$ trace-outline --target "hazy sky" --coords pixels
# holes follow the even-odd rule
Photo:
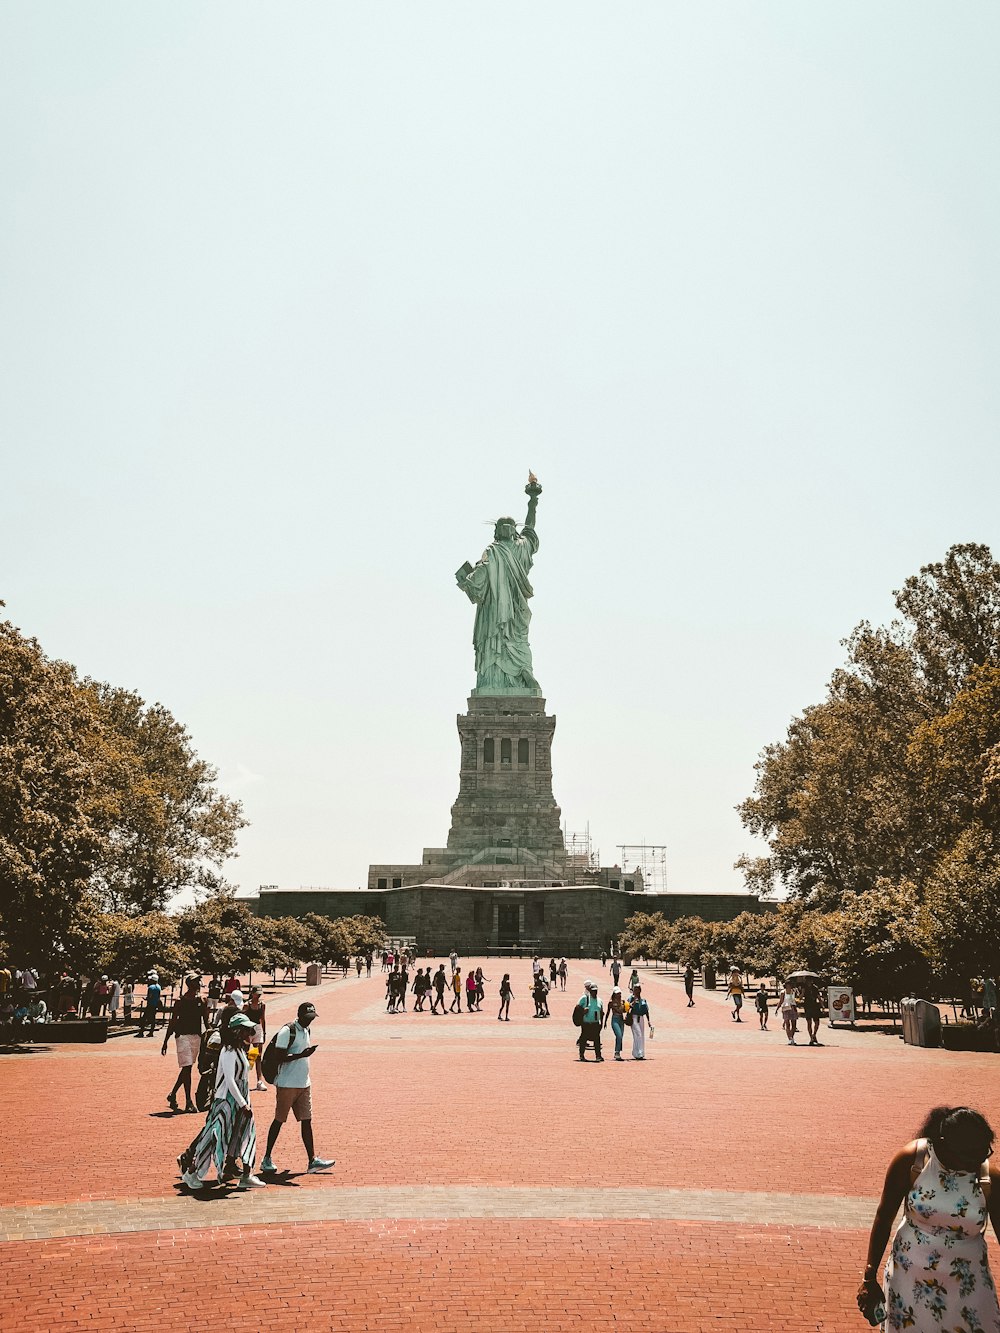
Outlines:
[[[734,857],[751,847],[733,807],[752,790],[754,759],[823,688],[856,621],[890,617],[892,588],[958,540],[1000,545],[998,529],[1000,10],[994,3],[544,3],[48,4],[25,0],[0,7],[3,208],[0,212],[0,412],[4,489],[0,591],[14,623],[84,671],[162,701],[185,723],[251,821],[228,875],[241,885],[358,885],[371,861],[409,861],[444,841],[458,784],[457,715],[473,683],[472,609],[452,574],[483,551],[499,513],[522,515],[528,466],[542,481],[532,637],[536,671],[557,720],[553,788],[570,829],[589,827],[607,862],[620,842],[667,842],[673,890],[737,889]]]

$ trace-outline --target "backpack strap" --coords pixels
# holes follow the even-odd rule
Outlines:
[[[989,1171],[989,1158],[981,1164],[979,1179],[979,1184],[988,1205],[989,1204],[992,1184]]]

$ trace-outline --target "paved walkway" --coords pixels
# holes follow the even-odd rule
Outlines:
[[[724,1327],[750,1332],[863,1329],[852,1301],[875,1201],[888,1158],[934,1104],[969,1100],[1000,1121],[1000,1060],[987,1056],[911,1050],[892,1038],[822,1030],[823,1048],[788,1047],[779,1029],[762,1034],[753,1015],[735,1025],[721,996],[702,992],[689,1010],[677,979],[643,971],[656,1029],[646,1062],[579,1064],[568,1016],[586,974],[611,987],[599,963],[574,964],[571,987],[552,997],[552,1019],[531,1018],[528,962],[509,964],[516,997],[512,1023],[498,1024],[492,1002],[503,968],[485,961],[490,999],[480,1015],[385,1014],[382,977],[336,979],[309,993],[319,1008],[313,1066],[317,1147],[338,1160],[331,1173],[309,1177],[295,1124],[284,1129],[275,1156],[282,1173],[268,1189],[245,1194],[212,1186],[192,1196],[177,1180],[174,1157],[201,1125],[200,1117],[170,1114],[164,1100],[177,1068],[156,1041],[115,1038],[107,1047],[58,1049],[0,1057],[0,1160],[0,1267],[6,1283],[0,1330],[156,1329],[168,1333],[204,1326],[209,1301],[217,1329],[282,1328],[504,1333],[530,1329],[698,1333]],[[269,1002],[270,1026],[293,1016],[299,993]],[[254,1094],[260,1138],[266,1133],[273,1093]],[[224,1274],[240,1274],[227,1295]]]

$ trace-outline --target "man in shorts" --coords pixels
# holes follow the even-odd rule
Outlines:
[[[265,1156],[260,1167],[261,1174],[275,1174],[277,1170],[272,1159],[272,1152],[282,1127],[291,1111],[299,1123],[302,1140],[308,1156],[308,1172],[313,1173],[328,1169],[335,1164],[334,1160],[322,1159],[316,1155],[313,1142],[311,1088],[309,1061],[317,1046],[310,1043],[308,1028],[317,1015],[313,1003],[303,1003],[298,1008],[297,1021],[287,1025],[278,1032],[275,1041],[280,1063],[274,1081],[276,1100],[274,1118],[269,1129]]]
[[[808,981],[804,989],[804,998],[803,1005],[810,1046],[821,1045],[818,1041],[818,1034],[821,1018],[821,1003],[819,990],[816,985]]]
[[[206,1006],[201,997],[201,977],[189,976],[185,983],[185,993],[175,1002],[162,1044],[161,1053],[165,1057],[170,1036],[175,1036],[179,1074],[166,1100],[173,1112],[180,1110],[176,1099],[178,1091],[183,1090],[185,1097],[185,1111],[192,1112],[196,1110],[192,1092],[192,1072],[200,1053],[202,1031],[208,1027],[208,1015]]]
[[[445,992],[447,981],[443,962],[433,977],[433,987],[435,994],[431,1004],[431,1013],[442,1013],[446,1012],[444,1005]]]

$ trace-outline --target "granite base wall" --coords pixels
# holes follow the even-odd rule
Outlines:
[[[464,955],[479,954],[496,945],[494,903],[523,908],[520,938],[538,942],[539,952],[569,956],[594,955],[621,933],[626,918],[637,912],[662,912],[670,921],[688,915],[710,920],[728,920],[743,912],[766,912],[774,909],[746,895],[634,894],[591,885],[559,889],[498,890],[455,886],[422,885],[383,891],[353,890],[280,890],[263,893],[254,905],[261,916],[302,916],[310,912],[335,918],[359,914],[381,917],[390,936],[415,936],[419,953],[447,954],[453,946]]]

